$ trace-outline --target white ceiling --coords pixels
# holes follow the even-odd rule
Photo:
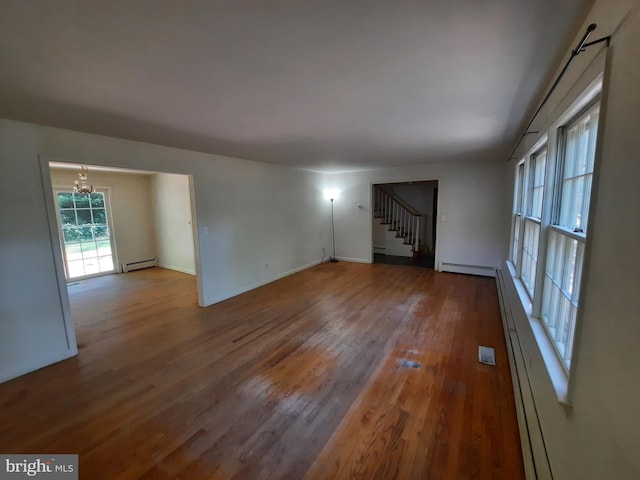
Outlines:
[[[0,0],[0,117],[7,118],[313,170],[338,171],[492,156],[507,158],[544,85],[574,38],[592,0],[320,0],[254,1],[138,0],[124,1]]]

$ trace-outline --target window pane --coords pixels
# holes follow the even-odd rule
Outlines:
[[[578,232],[586,232],[588,217],[597,132],[598,108],[594,108],[571,125],[565,132],[565,143],[560,208],[560,214],[559,225]]]
[[[79,227],[79,240],[84,241],[91,241],[95,238],[93,236],[92,227],[89,225],[84,225],[86,226]]]
[[[515,212],[522,213],[523,203],[524,174],[524,163],[522,163],[518,166],[516,183],[515,202]]]
[[[59,208],[72,208],[74,207],[73,198],[73,194],[70,192],[61,192],[57,194],[57,196],[58,204]]]
[[[105,225],[95,225],[93,228],[95,238],[98,239],[107,239],[108,242],[109,234],[108,227]]]
[[[81,259],[76,261],[71,261],[67,262],[67,269],[69,277],[72,278],[81,276],[85,275],[84,267]]]
[[[99,267],[101,272],[105,272],[110,271],[114,269],[112,256],[105,256],[99,258]]]
[[[531,184],[530,186],[528,215],[540,219],[542,216],[543,198],[546,161],[546,156],[547,154],[546,149],[540,151],[531,157],[530,164],[530,172]]]
[[[531,297],[533,297],[535,290],[535,280],[537,268],[538,248],[539,243],[540,225],[530,220],[526,219],[525,222],[525,229],[523,249],[522,271],[521,278],[525,286]]]
[[[94,209],[92,210],[93,216],[93,223],[100,224],[106,224],[106,214],[104,209]]]
[[[81,244],[82,250],[82,254],[84,259],[96,257],[98,256],[98,254],[95,242],[84,242]]]
[[[77,211],[76,209],[78,220],[78,224],[81,225],[87,225],[92,223],[91,211],[88,209],[78,209]]]
[[[522,219],[520,215],[515,215],[514,220],[514,232],[512,252],[512,261],[516,266],[518,263],[518,259],[520,240],[520,235],[521,225]]]
[[[511,260],[517,267],[520,250],[520,243],[523,201],[524,177],[524,161],[517,166],[514,190],[514,210],[515,214],[513,218],[513,223],[511,249]]]
[[[90,194],[90,199],[91,207],[98,208],[104,208],[105,203],[104,200],[104,194],[102,193],[96,192]]]
[[[599,111],[595,110],[591,115],[590,123],[589,138],[589,146],[587,156],[587,172],[593,172],[594,166],[595,151],[597,135],[597,128],[599,115]]]
[[[97,257],[92,257],[94,258],[86,259],[82,262],[84,263],[85,275],[88,275],[100,273],[100,271],[99,262]]]
[[[583,259],[584,243],[556,231],[551,231],[549,235],[542,303],[542,316],[543,322],[565,366],[569,369],[575,328],[579,286]]]
[[[65,244],[79,241],[80,239],[80,229],[77,227],[63,227],[63,236]]]
[[[60,215],[61,221],[63,225],[76,225],[76,218],[75,211],[73,210],[60,210]]]
[[[89,208],[90,206],[89,194],[78,193],[74,195],[76,208]]]
[[[81,245],[77,243],[70,244],[66,244],[65,249],[67,261],[80,260],[82,259]]]
[[[98,255],[100,256],[111,255],[111,247],[110,240],[106,239],[107,240],[101,240],[96,242],[96,244],[98,251]]]

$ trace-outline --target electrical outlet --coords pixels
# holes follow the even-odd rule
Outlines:
[[[323,259],[326,258],[326,250],[324,246],[322,249],[322,257]]]
[[[265,264],[265,270],[269,270],[269,264]]]

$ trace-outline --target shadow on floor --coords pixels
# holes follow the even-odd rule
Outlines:
[[[414,259],[411,257],[398,256],[381,254],[374,254],[373,263],[389,264],[398,265],[414,266],[434,269],[434,254],[424,254],[418,259]]]

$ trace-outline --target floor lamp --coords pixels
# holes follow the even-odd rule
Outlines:
[[[336,257],[335,244],[335,236],[334,215],[334,198],[330,198],[331,204],[331,216],[332,232],[333,254],[332,258],[331,256],[330,258],[330,262],[335,263],[339,261]]]

